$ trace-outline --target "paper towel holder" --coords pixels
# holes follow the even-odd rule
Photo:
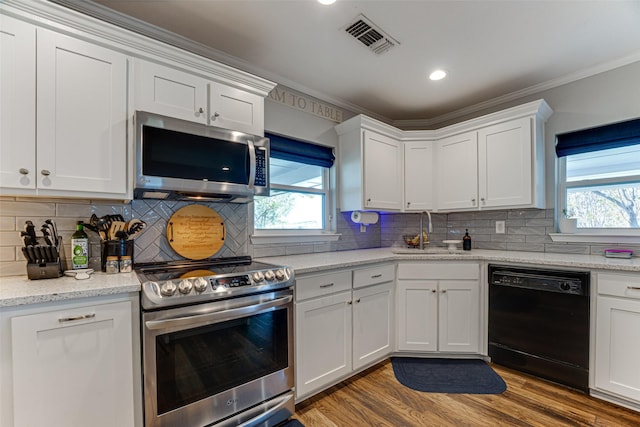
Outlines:
[[[378,212],[373,211],[353,211],[351,214],[351,220],[355,223],[360,225],[360,232],[366,232],[366,226],[377,223],[379,218]]]

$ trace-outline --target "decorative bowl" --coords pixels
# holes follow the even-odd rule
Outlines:
[[[417,234],[413,235],[403,235],[403,239],[407,246],[411,248],[418,248],[419,246],[419,236],[420,235]],[[426,245],[429,243],[427,234],[425,232],[423,235],[423,244]]]

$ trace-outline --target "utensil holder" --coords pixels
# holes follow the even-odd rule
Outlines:
[[[134,254],[134,240],[103,240],[101,243],[101,269],[103,272],[107,272],[107,261],[118,260],[118,270],[122,272],[129,272],[133,264]],[[111,270],[108,272],[117,272]]]
[[[28,279],[32,280],[47,279],[58,278],[62,276],[64,271],[61,260],[62,254],[62,239],[60,238],[56,247],[59,256],[55,262],[51,262],[37,263],[27,262],[27,275]]]

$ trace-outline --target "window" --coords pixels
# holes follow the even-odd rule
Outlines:
[[[266,134],[270,139],[271,150],[270,157],[270,197],[256,197],[254,204],[254,222],[256,230],[307,230],[324,231],[330,229],[330,169],[333,164],[334,156],[331,148],[325,147],[272,134]]]
[[[559,157],[558,192],[558,211],[578,219],[578,229],[584,233],[617,234],[640,234],[640,118],[631,121],[559,135],[556,150]]]

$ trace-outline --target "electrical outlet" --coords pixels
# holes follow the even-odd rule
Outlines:
[[[495,225],[496,229],[497,230],[495,230],[497,234],[504,234],[505,232],[505,221],[496,221]]]

